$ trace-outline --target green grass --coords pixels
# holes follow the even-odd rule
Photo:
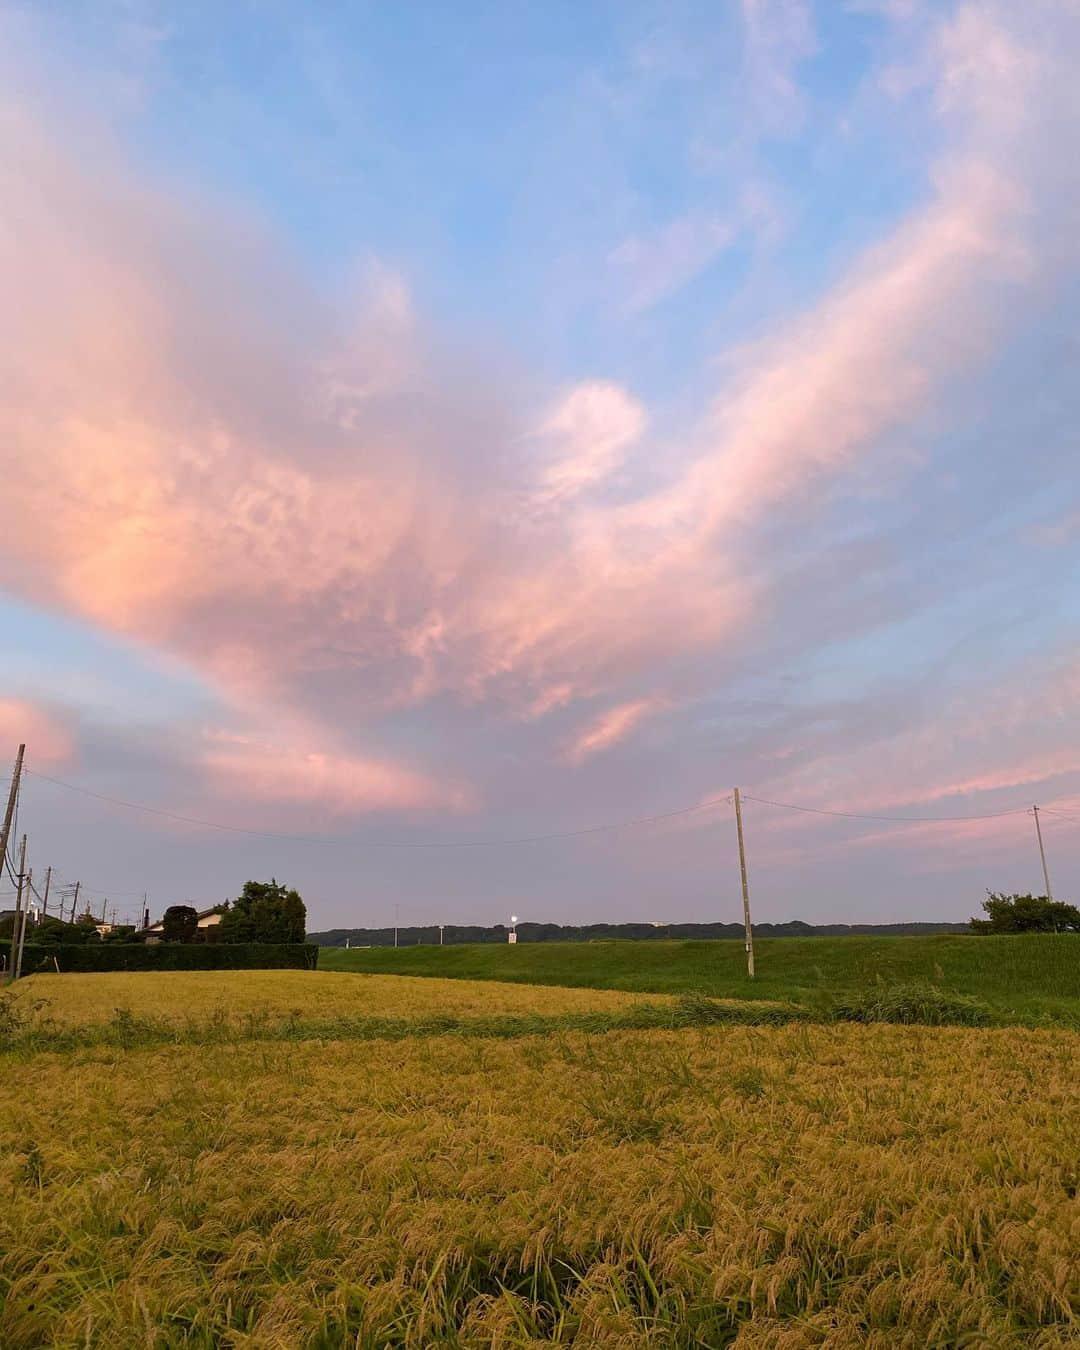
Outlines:
[[[756,942],[757,980],[747,980],[742,943],[727,940],[427,946],[355,949],[323,948],[319,969],[431,976],[677,994],[701,992],[713,997],[788,1000],[804,1006],[818,1006],[822,1000],[843,999],[877,986],[926,983],[984,1000],[999,1018],[1024,1021],[1080,1021],[1080,935],[1037,935],[993,938],[958,935],[765,939]]]

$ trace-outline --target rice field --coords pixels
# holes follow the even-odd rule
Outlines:
[[[255,1015],[266,1024],[292,1017],[328,1019],[364,1016],[413,1017],[442,1014],[459,1017],[624,1011],[641,1004],[671,1001],[621,991],[533,986],[495,981],[483,982],[293,970],[149,971],[39,975],[14,985],[9,994],[25,1005],[42,1005],[41,1012],[63,1027],[106,1022],[122,1007],[137,1018],[159,1018],[180,1025],[186,1020],[220,1016],[238,1022]]]
[[[1066,1029],[798,1025],[552,1033],[515,1039],[442,1035],[361,1042],[329,1039],[89,1048],[0,1055],[0,1345],[5,1347],[519,1347],[549,1344],[607,1347],[1060,1347],[1080,1345],[1080,1090],[1080,1036]],[[414,982],[400,982],[383,1006],[408,1010]],[[304,972],[268,972],[268,995],[283,976],[318,979]],[[154,1010],[178,995],[163,989]]]

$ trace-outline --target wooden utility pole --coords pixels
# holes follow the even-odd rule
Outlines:
[[[50,864],[46,870],[44,890],[42,904],[42,921],[47,915],[47,908],[49,897],[52,869]]]
[[[1041,830],[1039,815],[1039,809],[1037,805],[1033,805],[1033,812],[1046,890],[1046,896],[1049,901],[1053,900]]]
[[[75,923],[78,899],[81,882],[77,881],[74,885],[74,890],[72,904],[71,922]]]
[[[752,926],[742,819],[740,790],[737,786],[733,792],[739,852],[745,932],[745,947],[747,958],[748,977],[754,979],[755,973]]]
[[[11,828],[18,796],[25,749],[25,744],[20,744],[18,748],[8,800],[2,827],[0,831],[0,875],[2,875],[3,869],[7,856],[7,851]]]

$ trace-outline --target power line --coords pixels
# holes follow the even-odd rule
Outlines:
[[[747,793],[742,793],[743,799],[783,809],[826,816],[861,820],[884,821],[898,823],[944,823],[993,819],[1022,814],[1028,814],[1032,808],[1025,807],[990,813],[955,816],[895,816],[849,812],[824,809],[760,798]]]
[[[1076,824],[1080,824],[1080,817],[1074,816],[1049,807],[1039,806],[1041,811],[1055,816],[1062,819]]]
[[[450,841],[388,841],[338,840],[254,829],[205,820],[138,803],[116,798],[27,769],[36,778],[110,804],[201,827],[249,836],[312,844],[326,844],[346,847],[431,850],[512,846],[571,838],[655,823],[691,814],[730,801],[730,796],[708,799],[690,806],[667,812],[572,830],[512,838]]]
[[[299,843],[362,848],[401,850],[434,850],[505,847],[575,838],[652,824],[689,815],[731,802],[731,796],[715,797],[671,811],[576,829],[500,839],[433,841],[332,839],[237,826],[187,815],[111,796],[27,768],[25,773],[70,791],[116,806],[220,832]],[[1030,813],[1030,806],[988,813],[941,816],[901,816],[833,810],[762,798],[743,792],[742,799],[775,808],[835,818],[906,824],[926,823],[939,824],[998,819]],[[142,894],[85,888],[97,894],[109,895]],[[1075,819],[1053,810],[1054,814],[1070,820]]]
[[[133,890],[122,890],[115,888],[97,888],[81,883],[81,891],[108,898],[125,897],[140,897],[144,894],[143,889]],[[62,883],[65,888],[69,889],[75,884],[71,880]],[[62,878],[63,874],[54,868],[54,877]]]
[[[12,868],[10,859],[5,856],[4,865],[12,885],[18,887],[19,883],[18,877]]]

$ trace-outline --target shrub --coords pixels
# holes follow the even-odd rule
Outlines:
[[[53,957],[57,960],[61,972],[80,971],[234,969],[316,969],[319,948],[312,944],[103,943],[80,945],[61,944],[47,947],[26,945],[22,971],[28,975],[39,969],[54,970]],[[0,944],[0,954],[6,953],[9,944]]]
[[[990,934],[1037,932],[1080,932],[1080,909],[1067,903],[1029,894],[1004,894],[989,892],[982,906],[987,919],[972,918],[969,923],[972,931],[983,935]]]
[[[990,1024],[992,1018],[990,1008],[979,999],[927,984],[911,983],[866,990],[836,1004],[832,1015],[839,1021],[867,1023],[982,1026]]]

